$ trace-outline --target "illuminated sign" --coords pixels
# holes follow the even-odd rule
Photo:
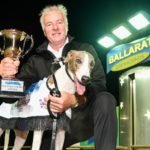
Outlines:
[[[119,71],[131,67],[140,63],[145,62],[150,60],[150,35],[149,37],[140,39],[126,44],[120,45],[112,49],[107,55],[107,73],[109,73],[111,71]]]

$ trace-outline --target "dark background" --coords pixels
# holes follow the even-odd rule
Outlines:
[[[75,37],[82,42],[88,42],[92,44],[95,48],[103,64],[105,70],[106,72],[106,54],[112,49],[106,49],[100,46],[97,42],[98,38],[102,36],[106,33],[111,33],[111,30],[123,22],[125,22],[131,16],[137,12],[143,10],[150,14],[150,0],[0,0],[0,30],[10,28],[14,28],[22,30],[31,35],[32,34],[35,40],[35,44],[33,50],[42,42],[43,42],[44,38],[39,21],[39,14],[41,9],[45,6],[49,4],[58,4],[62,3],[66,6],[68,10],[69,28],[69,33]],[[118,92],[118,77],[121,73],[109,73],[107,76],[107,80],[108,90],[115,95],[115,96],[119,103]],[[121,42],[124,43],[129,42],[136,39],[149,35],[150,30],[143,30],[139,32],[135,32],[131,39]],[[10,142],[12,145],[13,141]],[[31,145],[31,140],[30,143]]]
[[[104,0],[29,0],[1,0],[0,11],[0,30],[11,28],[16,28],[24,31],[29,34],[33,35],[35,43],[33,50],[40,44],[42,43],[45,38],[42,31],[39,21],[39,13],[43,7],[49,4],[63,4],[67,7],[68,11],[69,27],[69,33],[82,42],[88,42],[92,44],[95,48],[103,64],[105,70],[106,72],[106,54],[112,49],[106,49],[100,46],[97,42],[98,38],[102,37],[106,33],[111,33],[111,30],[123,22],[124,24],[128,18],[137,12],[143,10],[150,14],[150,0],[127,0],[123,1],[119,0],[112,0],[108,1]],[[108,87],[109,91],[115,95],[118,101],[118,73],[111,73],[107,75],[108,82]],[[131,39],[121,42],[124,43],[129,42],[136,39],[149,35],[150,30],[143,30],[139,32],[135,32]]]
[[[105,70],[106,72],[106,54],[112,49],[106,49],[100,46],[97,42],[98,38],[102,36],[106,33],[111,33],[111,30],[123,22],[126,22],[128,18],[137,12],[143,10],[150,14],[150,1],[148,0],[89,0],[19,0],[0,0],[0,30],[11,28],[16,28],[24,31],[29,34],[33,35],[35,43],[33,50],[41,43],[44,39],[43,33],[39,21],[39,13],[43,7],[49,4],[63,4],[67,7],[68,11],[69,27],[69,33],[75,37],[82,42],[88,42],[92,44],[95,48],[103,64]],[[115,96],[119,102],[118,93],[118,79],[119,73],[111,73],[107,75],[108,85],[108,90],[115,95]],[[136,39],[149,35],[149,30],[143,30],[139,32],[135,32],[131,39],[121,42],[124,43],[129,42]]]

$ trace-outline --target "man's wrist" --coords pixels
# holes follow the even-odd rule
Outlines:
[[[75,108],[79,106],[79,104],[76,96],[74,94],[74,98],[73,102],[74,100],[72,107],[73,108]]]
[[[85,95],[78,95],[76,92],[74,96],[75,97],[74,102],[72,106],[72,108],[75,108],[79,106],[80,105],[82,105],[86,103],[86,99]]]

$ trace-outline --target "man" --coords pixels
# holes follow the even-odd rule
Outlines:
[[[55,97],[48,95],[45,99],[45,106],[48,99],[51,99],[50,108],[52,112],[62,112],[71,107],[73,111],[72,116],[71,125],[71,133],[67,133],[65,142],[64,147],[65,148],[75,143],[80,141],[85,140],[94,135],[95,144],[96,150],[115,150],[116,144],[116,115],[115,110],[116,100],[111,94],[107,92],[106,87],[106,81],[102,65],[94,49],[91,45],[85,43],[81,43],[77,42],[74,38],[67,34],[68,32],[68,27],[67,12],[66,8],[62,5],[54,5],[45,7],[41,12],[40,22],[45,36],[48,39],[36,49],[36,54],[29,58],[28,62],[22,66],[20,72],[16,75],[19,79],[23,79],[27,85],[27,86],[44,78],[51,74],[51,64],[55,58],[59,58],[66,55],[71,50],[85,50],[89,52],[94,56],[95,60],[95,66],[92,72],[91,77],[91,84],[86,87],[86,91],[83,97],[76,96],[68,93],[62,92],[60,97]],[[18,61],[14,61],[9,58],[5,58],[1,61],[0,68],[0,74],[2,78],[6,77],[13,78],[18,71],[19,63]],[[50,139],[49,141],[50,136],[49,132],[46,137],[45,135],[43,138],[41,149],[45,150],[49,149]],[[77,101],[80,99],[87,100],[84,104],[77,106]]]

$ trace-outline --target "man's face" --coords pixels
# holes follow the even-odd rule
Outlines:
[[[67,34],[67,27],[65,23],[65,19],[63,15],[60,11],[52,10],[54,11],[52,11],[48,14],[44,16],[44,33],[46,37],[47,37],[51,44],[62,44],[60,43],[64,42],[64,40]]]

